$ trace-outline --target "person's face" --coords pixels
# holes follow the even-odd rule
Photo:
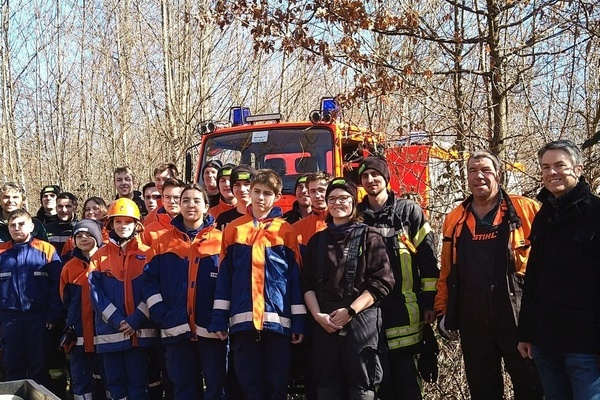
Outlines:
[[[96,201],[92,200],[90,200],[85,203],[84,208],[84,218],[87,218],[95,220],[101,220],[104,216],[104,215],[99,205]]]
[[[379,172],[374,169],[366,169],[360,176],[362,185],[365,190],[369,196],[377,196],[386,189],[386,183],[384,178]]]
[[[162,200],[163,198],[163,206],[165,210],[169,216],[174,217],[180,213],[180,203],[182,188],[178,187],[168,186],[163,191]]]
[[[31,219],[25,216],[20,216],[13,219],[8,223],[9,233],[13,241],[17,243],[21,243],[25,242],[29,239],[30,235],[33,231],[34,225]]]
[[[55,210],[56,208],[56,199],[57,195],[54,193],[50,192],[48,193],[44,193],[42,196],[42,206],[46,211]]]
[[[307,207],[311,206],[311,200],[309,194],[308,187],[306,183],[301,183],[299,184],[298,184],[295,190],[295,195],[298,202],[299,206],[303,207]]]
[[[354,206],[352,196],[346,191],[340,188],[336,188],[329,195],[327,199],[328,211],[331,215],[336,223],[343,222],[349,220],[353,210]]]
[[[134,180],[131,174],[125,173],[118,173],[114,175],[114,185],[120,197],[129,197],[133,193],[134,187]]]
[[[190,189],[183,192],[181,197],[180,206],[181,213],[184,220],[191,223],[195,223],[203,220],[205,215],[208,210],[208,204],[206,204],[204,197],[200,191],[194,189]]]
[[[206,187],[209,191],[214,191],[218,189],[217,178],[216,180],[218,171],[217,169],[212,167],[209,167],[204,170],[203,175],[203,181]]]
[[[236,181],[232,188],[233,193],[238,202],[244,203],[248,203],[251,201],[250,194],[250,181]]]
[[[144,202],[147,210],[150,212],[157,208],[158,204],[158,199],[162,198],[160,193],[156,187],[149,187],[145,190],[144,197]]]
[[[230,184],[230,177],[228,176],[224,176],[219,179],[219,191],[222,197],[226,200],[232,200],[234,197]]]
[[[491,160],[487,157],[483,157],[478,159],[470,159],[467,168],[468,177],[467,177],[469,189],[475,198],[482,200],[493,198],[495,196],[499,193],[499,176]]]
[[[574,165],[567,153],[561,150],[549,150],[545,152],[541,159],[542,181],[546,189],[552,193],[555,197],[559,197],[565,194],[577,185],[579,178],[583,171],[583,165]]]
[[[265,214],[269,212],[273,206],[275,202],[281,198],[281,194],[275,194],[271,188],[266,185],[259,183],[255,183],[251,189],[251,197],[252,211],[261,214]]]
[[[61,199],[63,198],[57,200],[57,216],[60,221],[66,222],[72,220],[76,210],[72,200],[68,199]]]
[[[75,236],[75,246],[81,250],[88,253],[98,246],[93,236],[87,232],[78,232]]]
[[[319,210],[323,210],[327,208],[327,205],[325,197],[327,186],[326,181],[322,180],[314,181],[309,182],[308,186],[311,203],[313,208]]]
[[[134,234],[136,226],[136,220],[131,217],[125,217],[120,216],[114,217],[113,224],[113,229],[118,236],[125,239],[130,237]]]
[[[156,187],[160,193],[161,191],[162,193],[162,186],[164,182],[168,179],[172,177],[169,170],[168,169],[156,175],[155,176],[154,180]]]
[[[3,211],[7,214],[13,211],[21,208],[23,203],[23,198],[21,192],[10,190],[3,194],[2,194],[0,206],[1,206]]]

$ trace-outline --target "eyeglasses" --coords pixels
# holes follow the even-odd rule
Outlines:
[[[181,196],[174,196],[164,195],[163,198],[166,202],[170,202],[172,200],[176,202],[179,202],[181,198]]]
[[[343,196],[333,197],[328,197],[327,199],[327,203],[331,205],[338,204],[344,204],[348,202],[352,199],[352,196],[346,195],[341,195]]]

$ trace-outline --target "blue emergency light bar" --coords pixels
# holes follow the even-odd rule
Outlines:
[[[339,111],[339,105],[335,99],[336,98],[330,97],[325,97],[321,98],[321,105],[320,109],[324,114],[327,113],[331,114]]]
[[[237,126],[246,124],[248,122],[247,119],[251,114],[249,107],[243,107],[237,106],[230,109],[230,116],[229,121],[230,119],[231,126]]]

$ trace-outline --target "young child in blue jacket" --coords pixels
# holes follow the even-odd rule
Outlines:
[[[148,247],[143,244],[138,233],[142,229],[140,212],[136,204],[128,198],[120,198],[111,203],[107,214],[108,218],[109,243],[98,250],[91,260],[89,277],[92,303],[96,314],[95,320],[97,351],[103,358],[108,390],[114,400],[148,400],[148,348],[158,344],[158,336],[155,327],[150,323],[148,308],[143,298],[142,285],[142,275]]]
[[[65,264],[61,273],[60,286],[60,294],[67,311],[66,329],[60,343],[61,347],[65,352],[70,354],[71,378],[71,386],[75,399],[106,399],[102,382],[94,376],[104,376],[101,356],[95,352],[95,342],[94,317],[90,297],[90,290],[88,278],[90,259],[103,244],[100,222],[90,219],[83,219],[75,224],[73,231],[74,246],[71,259]]]
[[[208,214],[209,200],[207,192],[196,183],[185,187],[181,193],[180,205],[181,213],[171,221],[172,228],[153,242],[147,258],[148,262],[144,271],[144,296],[150,311],[151,320],[160,327],[161,339],[166,351],[166,365],[169,376],[173,383],[174,395],[175,400],[199,399],[203,389],[198,380],[200,371],[204,371],[204,378],[206,385],[204,400],[223,400],[226,369],[226,342],[220,340],[216,334],[206,331],[211,318],[218,271],[218,259],[221,247],[221,232],[214,227],[214,218]]]
[[[303,339],[305,308],[302,298],[299,280],[299,250],[296,235],[292,227],[282,217],[281,208],[272,206],[281,196],[282,180],[273,170],[258,170],[251,180],[251,201],[250,212],[227,225],[224,231],[219,271],[211,324],[208,329],[224,339],[231,334],[231,346],[235,359],[235,371],[246,400],[286,400],[291,354],[291,344],[300,343]]]

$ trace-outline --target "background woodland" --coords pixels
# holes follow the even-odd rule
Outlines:
[[[164,161],[175,162],[182,170],[185,151],[199,140],[194,130],[201,121],[227,119],[230,106],[247,105],[256,113],[280,112],[289,120],[306,119],[322,96],[335,95],[344,103],[344,120],[388,133],[390,142],[410,132],[424,130],[435,143],[443,143],[461,155],[475,149],[493,149],[508,166],[518,161],[525,166],[520,191],[532,195],[540,185],[534,152],[543,142],[561,138],[583,143],[600,129],[600,6],[593,0],[384,0],[316,0],[212,0],[4,0],[0,2],[0,181],[14,180],[26,187],[32,207],[38,207],[37,193],[43,185],[54,183],[84,199],[92,195],[113,198],[112,169],[128,164],[136,171],[139,186],[151,179],[152,166]],[[426,386],[430,398],[465,398],[465,386],[456,346],[445,346],[441,384]],[[598,187],[600,145],[586,149],[586,177]],[[466,190],[460,168],[450,174],[457,192]],[[433,205],[452,201],[442,196],[431,200]]]

